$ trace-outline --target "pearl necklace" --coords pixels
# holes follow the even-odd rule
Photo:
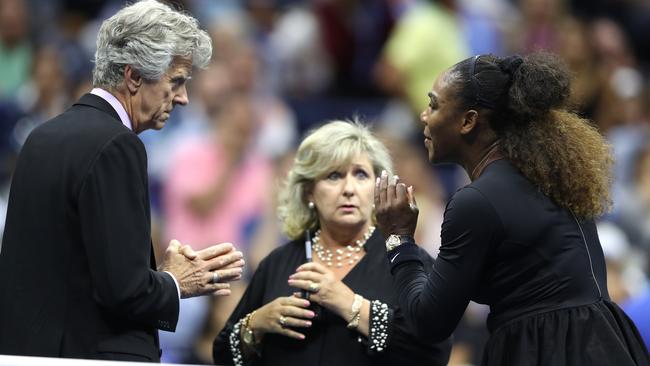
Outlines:
[[[312,251],[314,252],[321,262],[325,263],[328,267],[332,267],[334,257],[336,260],[336,267],[342,267],[345,260],[349,266],[353,264],[360,259],[359,253],[367,241],[372,235],[375,229],[375,226],[370,226],[362,239],[355,241],[354,245],[351,244],[346,246],[345,250],[341,248],[336,249],[336,258],[333,252],[329,249],[320,244],[320,237],[321,231],[320,229],[316,231],[312,240]]]

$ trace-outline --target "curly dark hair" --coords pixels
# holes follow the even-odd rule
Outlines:
[[[558,57],[548,53],[535,53],[525,57],[513,56],[502,58],[492,55],[483,55],[467,59],[453,66],[450,71],[453,81],[453,87],[460,101],[459,108],[479,108],[486,113],[490,125],[499,137],[502,153],[534,184],[545,194],[561,206],[572,210],[577,216],[591,218],[601,215],[611,207],[610,195],[612,158],[610,146],[592,123],[573,112],[569,103],[571,76],[566,66]]]

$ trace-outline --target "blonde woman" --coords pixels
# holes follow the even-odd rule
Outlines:
[[[413,336],[413,329],[405,322],[397,301],[388,262],[384,257],[384,239],[374,227],[373,200],[375,179],[382,170],[391,171],[391,160],[386,149],[367,128],[358,123],[333,121],[315,130],[300,145],[281,198],[279,211],[285,233],[292,241],[278,248],[262,261],[252,279],[246,292],[213,346],[216,364],[295,365],[386,365],[409,364],[444,365],[448,360],[449,344],[446,340],[439,343],[423,343]],[[306,263],[306,240],[311,241],[312,262]],[[430,268],[433,260],[421,249],[418,254]],[[309,299],[299,297],[298,290],[309,293]]]

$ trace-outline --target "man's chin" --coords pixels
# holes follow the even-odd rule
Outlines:
[[[153,129],[156,130],[160,130],[164,128],[166,124],[166,120],[164,121],[157,121],[154,125]]]

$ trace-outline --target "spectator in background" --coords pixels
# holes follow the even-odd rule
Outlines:
[[[642,248],[647,255],[650,256],[650,144],[647,143],[647,134],[646,137],[646,144],[638,150],[633,161],[633,180],[631,184],[622,196],[619,205],[619,213],[617,221],[628,236],[632,244],[636,245]]]
[[[29,21],[26,0],[0,0],[0,100],[5,99],[12,99],[17,91],[29,78],[33,52],[29,37]]]
[[[400,11],[395,25],[388,39],[376,66],[375,73],[378,85],[388,94],[399,97],[411,107],[414,112],[422,110],[427,101],[421,98],[429,90],[430,82],[439,73],[467,54],[468,50],[462,34],[458,19],[452,6],[446,2],[442,4],[432,1],[406,1],[405,8]]]
[[[193,139],[179,146],[167,173],[165,192],[165,214],[166,238],[176,238],[197,248],[208,247],[210,243],[227,241],[245,244],[258,214],[268,202],[268,185],[271,175],[271,168],[269,160],[254,149],[255,135],[258,127],[253,110],[252,101],[248,94],[234,93],[226,96],[219,112],[212,116],[211,132],[199,140]]]
[[[308,134],[299,147],[283,193],[279,210],[284,230],[292,241],[275,250],[261,262],[242,299],[214,343],[214,359],[217,364],[296,365],[406,365],[411,364],[444,365],[448,359],[448,342],[424,343],[412,336],[413,326],[403,320],[401,308],[395,306],[396,298],[383,254],[383,239],[380,233],[374,230],[372,200],[375,176],[382,170],[391,170],[390,158],[386,149],[363,125],[334,120]],[[305,264],[305,235],[310,237],[313,262]],[[295,295],[296,288],[310,293],[309,300]],[[429,264],[433,260],[421,249],[419,255]],[[317,304],[320,309],[317,316],[311,304]]]

